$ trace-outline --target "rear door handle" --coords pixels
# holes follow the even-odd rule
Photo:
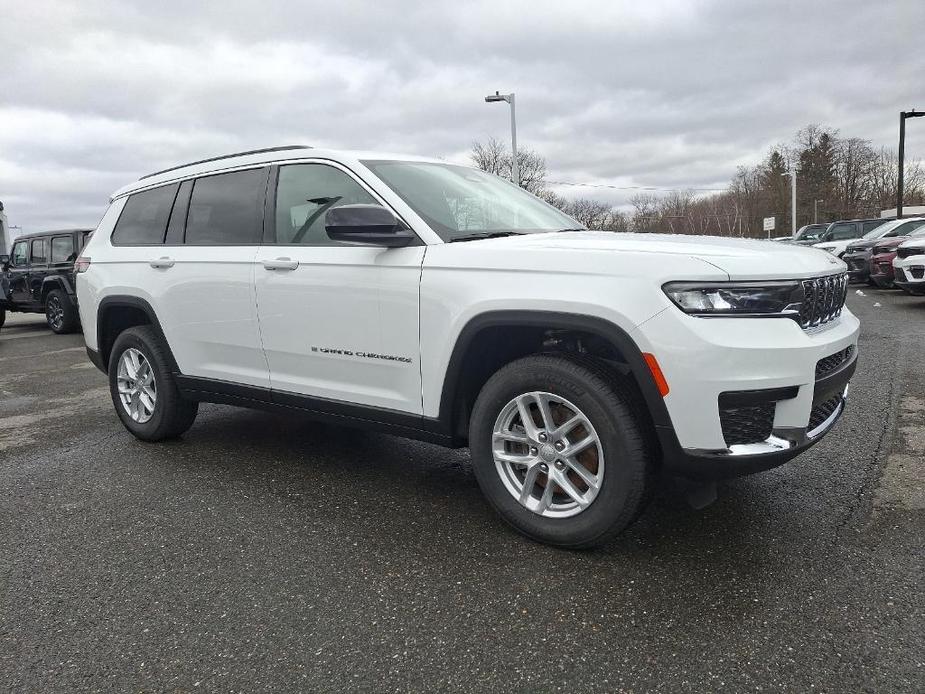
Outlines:
[[[276,258],[276,259],[263,261],[263,265],[266,270],[282,270],[291,271],[297,269],[299,265],[299,261],[291,259],[287,257]]]
[[[174,266],[175,262],[174,260],[166,256],[150,261],[149,265],[153,268],[164,269],[170,268]]]

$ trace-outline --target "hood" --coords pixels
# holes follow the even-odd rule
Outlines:
[[[551,252],[602,253],[645,256],[649,260],[657,261],[658,256],[686,257],[698,259],[719,269],[735,280],[785,279],[818,276],[846,271],[846,266],[842,261],[823,251],[791,244],[730,237],[589,231],[529,234],[468,242],[502,252],[520,250],[547,250]]]
[[[846,251],[850,252],[854,250],[867,250],[880,243],[880,239],[860,239],[849,242]]]
[[[871,243],[871,248],[894,248],[906,241],[909,237],[898,236],[900,237],[893,237],[877,240]]]
[[[904,248],[908,248],[912,247],[919,248],[925,248],[925,238],[920,238],[916,237],[911,239],[900,239],[901,243],[900,245]]]

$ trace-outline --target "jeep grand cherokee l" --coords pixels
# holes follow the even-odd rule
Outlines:
[[[817,250],[750,240],[591,231],[509,182],[472,168],[429,159],[279,147],[209,160],[149,175],[117,191],[88,248],[78,260],[78,292],[89,357],[108,376],[114,408],[125,427],[140,440],[156,441],[180,435],[193,424],[200,401],[301,410],[318,418],[453,446],[469,446],[476,477],[487,498],[504,519],[530,537],[560,546],[587,548],[622,530],[640,513],[658,471],[702,479],[731,477],[776,467],[818,442],[841,416],[857,356],[858,321],[844,306],[847,284],[844,262]]]

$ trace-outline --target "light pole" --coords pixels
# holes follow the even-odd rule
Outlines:
[[[816,199],[818,200],[814,200],[814,224],[818,224],[818,204],[822,202],[824,202],[824,200],[820,200]]]
[[[796,236],[797,226],[796,213],[797,209],[796,200],[797,176],[796,167],[794,163],[788,173],[780,174],[783,176],[791,176],[791,207],[792,229],[792,236]]]
[[[904,178],[904,152],[905,130],[905,122],[907,118],[913,118],[925,116],[925,112],[917,112],[913,108],[910,112],[902,111],[900,113],[899,147],[898,156],[898,177],[897,194],[896,217],[901,219],[902,215]]]
[[[502,95],[498,91],[493,95],[485,96],[485,101],[489,103],[505,101],[510,105],[511,127],[512,155],[512,180],[518,187],[520,183],[519,172],[519,164],[517,154],[516,127],[515,106],[515,94],[513,93]]]

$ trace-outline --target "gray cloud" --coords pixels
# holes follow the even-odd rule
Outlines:
[[[482,103],[483,95],[496,89],[517,91],[520,141],[546,155],[552,180],[666,187],[722,188],[740,164],[757,162],[772,144],[786,140],[805,123],[823,123],[882,145],[895,146],[897,111],[917,105],[925,62],[919,34],[925,22],[922,0],[783,2],[600,1],[596,2],[355,2],[62,2],[1,0],[0,193],[11,222],[32,230],[55,225],[96,223],[112,190],[144,173],[189,160],[234,150],[290,142],[426,154],[464,161],[472,140],[507,136],[507,109]],[[908,155],[925,157],[925,122],[909,125]],[[633,191],[566,188],[564,194],[588,193],[621,204]]]

